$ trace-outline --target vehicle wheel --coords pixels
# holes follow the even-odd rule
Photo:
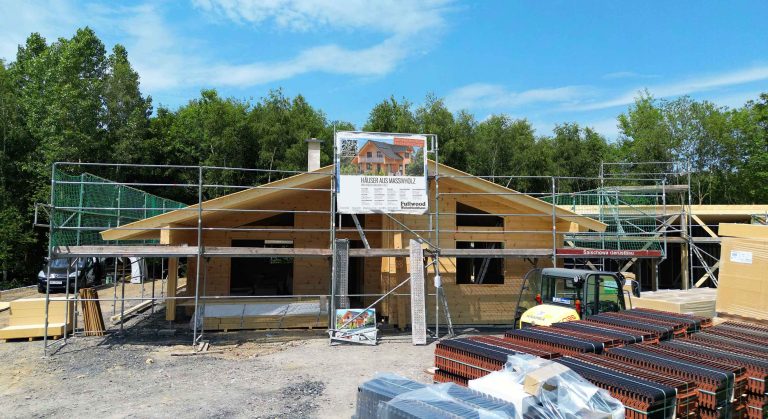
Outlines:
[[[37,290],[38,288],[38,293],[42,293],[45,294],[46,290],[47,289],[43,286],[42,285],[38,285]]]

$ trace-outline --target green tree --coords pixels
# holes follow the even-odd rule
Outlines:
[[[595,188],[599,186],[595,180],[599,175],[600,162],[608,160],[610,155],[610,147],[605,138],[590,128],[583,128],[575,123],[565,123],[554,127],[554,135],[552,139],[551,172],[554,176],[568,177],[574,179],[561,179],[556,187],[559,192],[570,192]]]
[[[411,162],[406,168],[406,175],[411,176],[424,176],[424,148],[419,147],[411,156]]]
[[[115,152],[116,157],[122,162],[131,163],[137,163],[144,162],[144,157],[151,154],[144,143],[147,137],[150,117],[152,112],[151,97],[144,97],[141,93],[139,83],[139,74],[131,67],[126,49],[118,43],[114,48],[108,59],[103,92],[105,107],[103,121],[107,130],[107,147]]]
[[[734,136],[738,151],[736,189],[738,193],[734,202],[748,204],[763,204],[768,202],[768,153],[768,93],[762,93],[758,100],[748,102],[744,107],[731,112],[731,118]]]
[[[525,119],[512,119],[505,115],[493,115],[478,124],[471,142],[467,148],[468,154],[467,159],[469,172],[478,175],[488,176],[490,180],[518,189],[526,190],[532,185],[530,179],[512,178],[508,176],[526,176],[533,172],[529,155],[536,142],[532,125]]]
[[[14,285],[24,285],[28,278],[26,274],[31,268],[30,263],[34,258],[35,235],[27,218],[30,192],[27,188],[27,184],[22,173],[25,161],[30,150],[27,132],[25,131],[19,110],[20,105],[11,72],[6,67],[5,63],[0,59],[0,140],[2,144],[0,150],[0,273],[0,287]]]
[[[635,99],[634,104],[630,106],[627,112],[618,116],[618,123],[620,134],[621,153],[628,162],[669,162],[675,159],[674,151],[679,145],[674,142],[668,126],[665,122],[662,110],[657,104],[654,98],[646,92]]]
[[[419,126],[411,109],[412,105],[410,102],[404,99],[399,103],[392,95],[388,100],[385,100],[374,106],[370,113],[367,121],[363,128],[363,131],[403,133],[413,133],[419,131]]]

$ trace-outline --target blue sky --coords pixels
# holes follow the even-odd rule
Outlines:
[[[734,108],[768,90],[768,1],[539,1],[350,1],[212,0],[131,2],[21,1],[0,0],[0,57],[13,61],[17,45],[33,30],[50,39],[71,36],[77,27],[90,25],[110,48],[115,42],[125,45],[141,79],[143,92],[152,96],[155,104],[175,108],[196,96],[202,88],[217,88],[223,95],[246,99],[263,97],[270,89],[282,87],[288,95],[302,94],[330,118],[363,124],[372,105],[392,95],[420,104],[429,92],[444,98],[451,111],[466,109],[482,119],[497,112],[531,120],[539,133],[548,133],[557,122],[575,122],[592,127],[612,138],[617,135],[615,119],[643,88],[658,97],[671,98],[686,94]]]

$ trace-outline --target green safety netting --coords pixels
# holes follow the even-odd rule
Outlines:
[[[137,189],[114,182],[104,178],[87,173],[76,175],[69,175],[58,170],[54,172],[52,214],[53,236],[51,240],[51,246],[116,244],[101,239],[99,232],[187,206],[185,204],[156,196]],[[131,243],[150,243],[154,241],[135,242]]]
[[[662,204],[661,196],[650,193],[646,190],[638,192],[624,190],[620,187],[607,187],[578,192],[559,194],[555,196],[555,203],[564,208],[607,224],[605,233],[571,233],[566,235],[565,239],[576,247],[595,249],[624,250],[663,250],[664,233],[660,230],[663,222],[659,209]],[[552,197],[542,199],[552,203]]]

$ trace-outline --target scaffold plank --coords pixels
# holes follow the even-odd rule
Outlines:
[[[55,247],[52,252],[55,257],[192,257],[199,255],[197,246],[139,245],[105,245],[103,246],[69,246]],[[281,248],[204,246],[202,255],[212,257],[285,257],[324,258],[331,257],[331,248]],[[529,249],[448,249],[440,249],[440,255],[446,257],[524,258],[552,257],[552,249],[535,248]],[[596,249],[558,248],[557,257],[590,257],[613,258],[642,257],[659,257],[658,252],[619,251],[615,250],[607,251]],[[373,248],[371,249],[349,249],[349,257],[409,257],[409,249],[382,248]]]

